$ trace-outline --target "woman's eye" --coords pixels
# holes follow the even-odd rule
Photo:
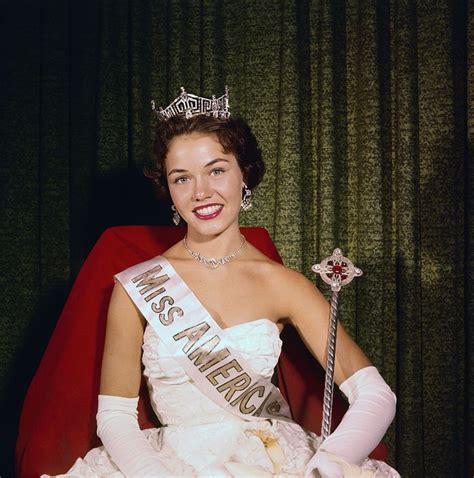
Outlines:
[[[212,175],[215,176],[222,175],[220,174],[224,173],[224,169],[218,168],[217,169],[213,169],[211,172]]]
[[[188,178],[184,176],[183,176],[176,178],[174,181],[175,184],[181,184],[187,181]]]

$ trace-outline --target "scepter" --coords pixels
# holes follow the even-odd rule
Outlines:
[[[329,322],[327,354],[324,394],[323,405],[323,415],[321,432],[323,442],[330,434],[333,403],[334,375],[334,368],[336,347],[338,294],[342,287],[351,282],[354,277],[362,276],[362,270],[354,266],[352,262],[342,255],[342,251],[336,247],[331,256],[324,259],[320,264],[316,264],[312,266],[312,270],[320,275],[323,281],[330,285],[332,293],[330,307],[330,318]]]

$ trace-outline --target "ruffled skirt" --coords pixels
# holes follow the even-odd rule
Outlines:
[[[206,477],[221,478],[247,478],[251,477],[280,478],[289,478],[304,477],[307,464],[316,451],[320,443],[320,438],[313,433],[304,431],[297,423],[279,421],[244,422],[240,421],[233,421],[185,426],[169,426],[143,431],[152,447],[157,451],[164,464],[170,471],[169,476],[196,478]],[[124,477],[102,445],[91,450],[82,458],[77,459],[69,471],[59,477],[76,478],[120,478]],[[399,478],[398,472],[383,462],[368,459],[359,467],[340,462],[344,467],[345,476],[381,478]],[[48,474],[40,478],[48,478]],[[315,471],[312,476],[318,476]],[[160,478],[164,475],[156,474]]]

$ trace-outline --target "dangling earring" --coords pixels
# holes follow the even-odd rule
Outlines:
[[[171,209],[173,213],[172,220],[175,225],[178,226],[180,222],[181,218],[181,217],[173,203],[173,206],[172,204]]]
[[[252,206],[251,200],[250,198],[252,193],[245,183],[243,183],[244,194],[241,203],[241,209],[245,211],[249,210]]]

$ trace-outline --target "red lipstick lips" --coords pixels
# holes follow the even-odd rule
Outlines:
[[[223,206],[219,204],[209,204],[211,205],[201,206],[194,209],[193,212],[198,219],[204,220],[208,220],[212,219],[216,217],[222,212]]]

